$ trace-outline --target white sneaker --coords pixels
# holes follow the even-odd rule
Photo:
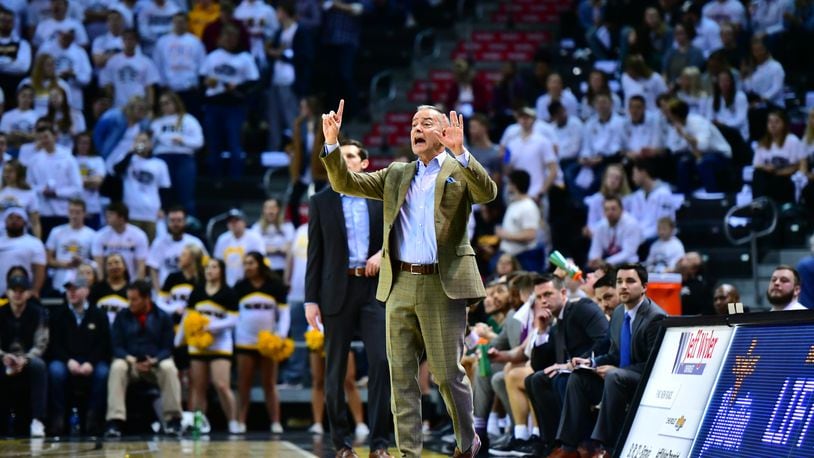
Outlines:
[[[244,423],[238,423],[237,433],[240,434],[245,434],[247,429],[246,428],[246,424]]]
[[[318,423],[314,423],[308,430],[309,434],[319,435],[323,435],[324,433],[323,425]]]
[[[271,433],[278,434],[282,434],[284,431],[282,425],[278,422],[273,422],[270,429]]]
[[[370,431],[368,427],[365,423],[359,423],[356,425],[355,432],[355,436],[357,440],[361,441],[365,439],[369,435]]]
[[[241,432],[241,424],[235,420],[230,420],[228,424],[228,429],[230,434],[240,434]]]
[[[33,438],[41,438],[45,437],[45,429],[43,423],[36,419],[32,419],[30,426],[30,436]]]

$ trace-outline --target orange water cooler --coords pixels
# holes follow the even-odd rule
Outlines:
[[[676,273],[671,273],[655,274],[648,274],[647,296],[656,303],[670,315],[675,316],[682,314],[681,297],[681,275]]]

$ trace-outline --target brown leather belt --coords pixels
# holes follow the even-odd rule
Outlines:
[[[415,275],[429,275],[438,273],[438,264],[415,264],[407,263],[399,261],[399,270],[403,272],[408,272]]]
[[[366,268],[364,267],[359,267],[355,268],[348,268],[347,271],[348,276],[355,277],[364,277],[367,275],[365,274]]]

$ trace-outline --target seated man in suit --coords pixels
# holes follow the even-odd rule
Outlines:
[[[554,458],[577,458],[581,456],[577,449],[582,442],[590,439],[591,456],[597,458],[611,456],[611,448],[616,444],[627,406],[634,394],[657,335],[658,322],[667,315],[659,306],[646,297],[648,275],[646,270],[641,264],[622,264],[616,272],[617,290],[620,301],[625,306],[616,308],[610,322],[610,347],[607,353],[594,358],[572,357],[572,363],[575,370],[569,378],[565,394],[557,439],[561,442],[561,447],[555,450],[550,456]],[[599,416],[594,426],[592,419],[591,407],[600,404]]]
[[[105,435],[113,438],[120,437],[126,414],[125,398],[128,384],[132,381],[142,379],[158,384],[160,390],[165,424],[164,431],[169,434],[177,434],[181,432],[181,392],[177,369],[172,358],[174,336],[172,318],[152,303],[150,282],[146,280],[137,280],[127,287],[129,308],[121,310],[117,315],[111,329],[113,362],[110,369],[108,383],[107,419],[108,425]]]
[[[561,398],[569,375],[562,370],[572,370],[569,359],[574,356],[590,357],[592,353],[604,353],[608,347],[603,345],[607,334],[608,323],[599,307],[587,297],[568,301],[565,280],[547,273],[535,287],[536,300],[543,309],[547,309],[558,320],[547,333],[546,337],[529,342],[525,350],[531,357],[528,365],[512,369],[506,376],[506,383],[515,426],[515,438],[504,446],[490,449],[490,453],[500,456],[520,454],[538,456],[545,456],[554,440],[561,409]],[[529,436],[524,431],[531,404],[534,408],[535,420],[539,430]],[[547,342],[553,343],[553,358],[545,357],[549,352],[543,344]]]

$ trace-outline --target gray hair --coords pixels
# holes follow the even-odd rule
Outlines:
[[[429,110],[434,111],[442,115],[446,115],[445,114],[438,106],[434,105],[419,105],[416,110],[416,111]]]

